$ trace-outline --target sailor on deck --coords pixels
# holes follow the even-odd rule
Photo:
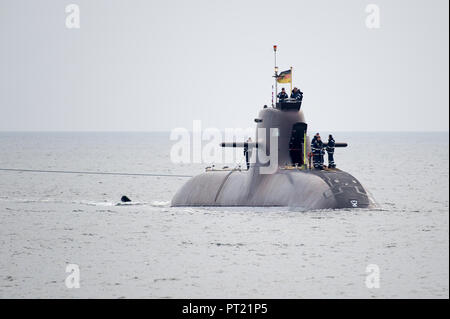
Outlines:
[[[324,161],[323,162],[324,148],[323,143],[321,139],[320,135],[316,134],[316,135],[313,139],[311,145],[311,149],[313,156],[313,162],[314,168],[319,169],[323,169],[323,165]]]
[[[328,167],[331,168],[335,168],[336,166],[334,159],[335,141],[332,135],[330,133],[327,145],[326,150],[328,154]]]
[[[250,168],[250,162],[252,154],[252,147],[249,147],[248,144],[253,142],[252,141],[252,140],[250,136],[244,144],[244,154],[246,161],[246,166],[248,171]]]
[[[279,100],[279,102],[283,102],[285,100],[289,97],[287,93],[286,93],[284,88],[283,87],[280,93],[279,92],[277,96]]]

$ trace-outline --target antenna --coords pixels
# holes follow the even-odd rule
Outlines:
[[[277,49],[277,45],[273,45],[274,55],[274,69],[275,87],[275,105],[277,101],[277,97],[278,93],[277,90],[277,86],[278,70],[276,57]]]

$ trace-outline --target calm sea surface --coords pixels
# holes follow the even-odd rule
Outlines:
[[[277,208],[170,208],[170,199],[187,178],[34,173],[0,171],[0,298],[88,297],[201,298],[261,297],[274,298],[340,297],[407,298],[449,298],[449,133],[336,133],[336,140],[349,142],[349,148],[336,151],[337,166],[353,175],[373,194],[381,207],[375,210],[336,210],[303,212],[297,209]],[[182,165],[170,163],[171,142],[167,134],[145,133],[0,133],[0,168],[142,173],[185,174],[192,175],[202,172],[206,164]],[[80,271],[80,289],[68,289],[65,284],[67,264],[78,264]],[[366,282],[368,265],[378,265],[380,288],[368,288]],[[133,205],[116,206],[123,194],[137,202]]]

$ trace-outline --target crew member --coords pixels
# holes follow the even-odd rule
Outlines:
[[[315,134],[317,135],[314,135],[311,141],[311,152],[308,153],[309,168],[311,169],[312,165],[311,167],[311,162],[313,155],[313,144],[314,146],[318,135],[320,134],[318,133]]]
[[[318,136],[320,136],[319,133],[316,133],[313,137],[311,141],[311,152],[309,153],[310,161],[310,168],[311,166],[311,158],[313,155],[313,150],[312,146],[314,145],[316,141]]]
[[[334,160],[335,141],[332,135],[330,134],[329,136],[327,145],[326,150],[328,154],[328,167],[331,168],[335,168],[336,166]]]
[[[312,144],[316,141],[317,137],[321,136],[319,135],[321,134],[317,133],[313,136],[312,142],[311,140],[311,144]]]
[[[253,142],[250,136],[244,145],[244,155],[246,159],[246,163],[247,169],[248,171],[250,167],[250,161],[252,153],[252,147],[249,147],[248,144]]]
[[[320,169],[323,169],[324,167],[324,157],[326,150],[325,152],[325,147],[319,136],[320,144],[321,144],[320,159]]]
[[[323,156],[324,152],[323,148],[324,148],[320,135],[315,134],[317,135],[313,138],[311,145],[311,149],[313,156],[313,164],[314,168],[319,169],[323,169]]]
[[[283,102],[285,100],[289,97],[287,93],[285,92],[285,88],[282,88],[280,94],[279,92],[277,96],[279,100],[279,102]]]
[[[303,97],[303,92],[302,92],[296,87],[295,86],[291,93],[291,99],[294,99],[300,102],[302,101]]]

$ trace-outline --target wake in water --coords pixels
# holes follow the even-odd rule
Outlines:
[[[65,204],[84,205],[88,206],[101,207],[126,206],[138,206],[161,207],[170,207],[170,201],[164,201],[156,200],[149,202],[140,202],[136,201],[126,202],[114,202],[104,201],[100,202],[96,201],[88,201],[84,200],[78,201],[68,201],[56,199],[48,198],[43,199],[37,198],[13,198],[1,197],[0,201],[4,202],[19,203],[23,204],[34,203],[44,203]]]

